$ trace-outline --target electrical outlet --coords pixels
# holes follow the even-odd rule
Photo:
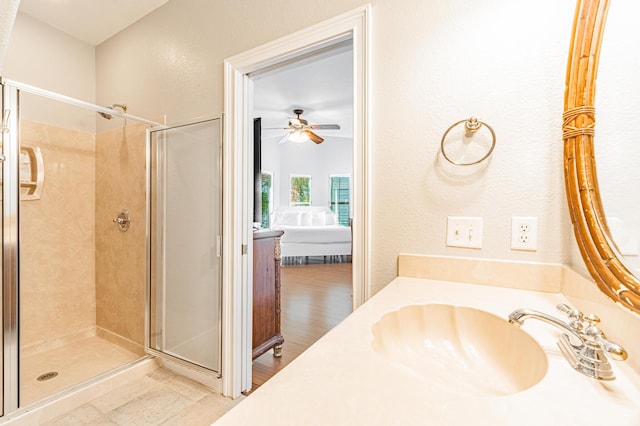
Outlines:
[[[537,249],[537,217],[512,217],[511,244],[511,250],[536,251]]]
[[[481,248],[482,244],[483,224],[483,219],[480,217],[447,217],[447,246],[469,248]]]

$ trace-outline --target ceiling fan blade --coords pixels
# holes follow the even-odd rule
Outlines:
[[[280,144],[285,143],[288,139],[290,135],[290,132],[287,133],[279,139],[278,139],[277,143]]]
[[[318,144],[322,143],[324,140],[323,138],[314,133],[310,130],[307,129],[303,131],[308,135],[310,140],[315,143]]]
[[[337,124],[316,124],[308,126],[313,129],[335,130],[339,130],[341,127]]]

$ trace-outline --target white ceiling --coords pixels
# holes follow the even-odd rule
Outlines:
[[[289,118],[294,117],[293,109],[300,108],[304,110],[302,117],[308,120],[310,124],[340,124],[341,130],[317,130],[319,136],[353,138],[353,72],[351,42],[344,42],[334,47],[252,77],[254,84],[254,116],[263,118],[263,128],[278,128],[278,130],[265,130],[264,138],[277,138],[284,134]],[[91,45],[97,45],[116,34],[165,3],[169,0],[21,0],[19,10],[32,17]]]
[[[265,139],[277,138],[284,135],[289,118],[294,117],[293,109],[298,108],[305,110],[302,117],[308,120],[310,124],[340,124],[341,130],[318,130],[314,132],[323,137],[327,136],[349,138],[353,138],[353,63],[351,46],[343,47],[322,53],[268,72],[262,75],[253,76],[253,89],[254,117],[262,117],[262,128],[274,128],[278,130],[264,130],[263,135]]]
[[[19,11],[32,17],[91,45],[97,45],[119,32],[159,7],[165,4],[169,0],[20,0]]]

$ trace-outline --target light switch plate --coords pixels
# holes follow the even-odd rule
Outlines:
[[[479,249],[482,247],[483,225],[483,221],[482,217],[465,217],[449,216],[447,219],[447,246],[453,247],[472,248]]]

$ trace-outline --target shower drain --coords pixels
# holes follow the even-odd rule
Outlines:
[[[47,372],[37,377],[37,380],[40,381],[44,381],[49,380],[55,378],[58,374],[58,372]]]

